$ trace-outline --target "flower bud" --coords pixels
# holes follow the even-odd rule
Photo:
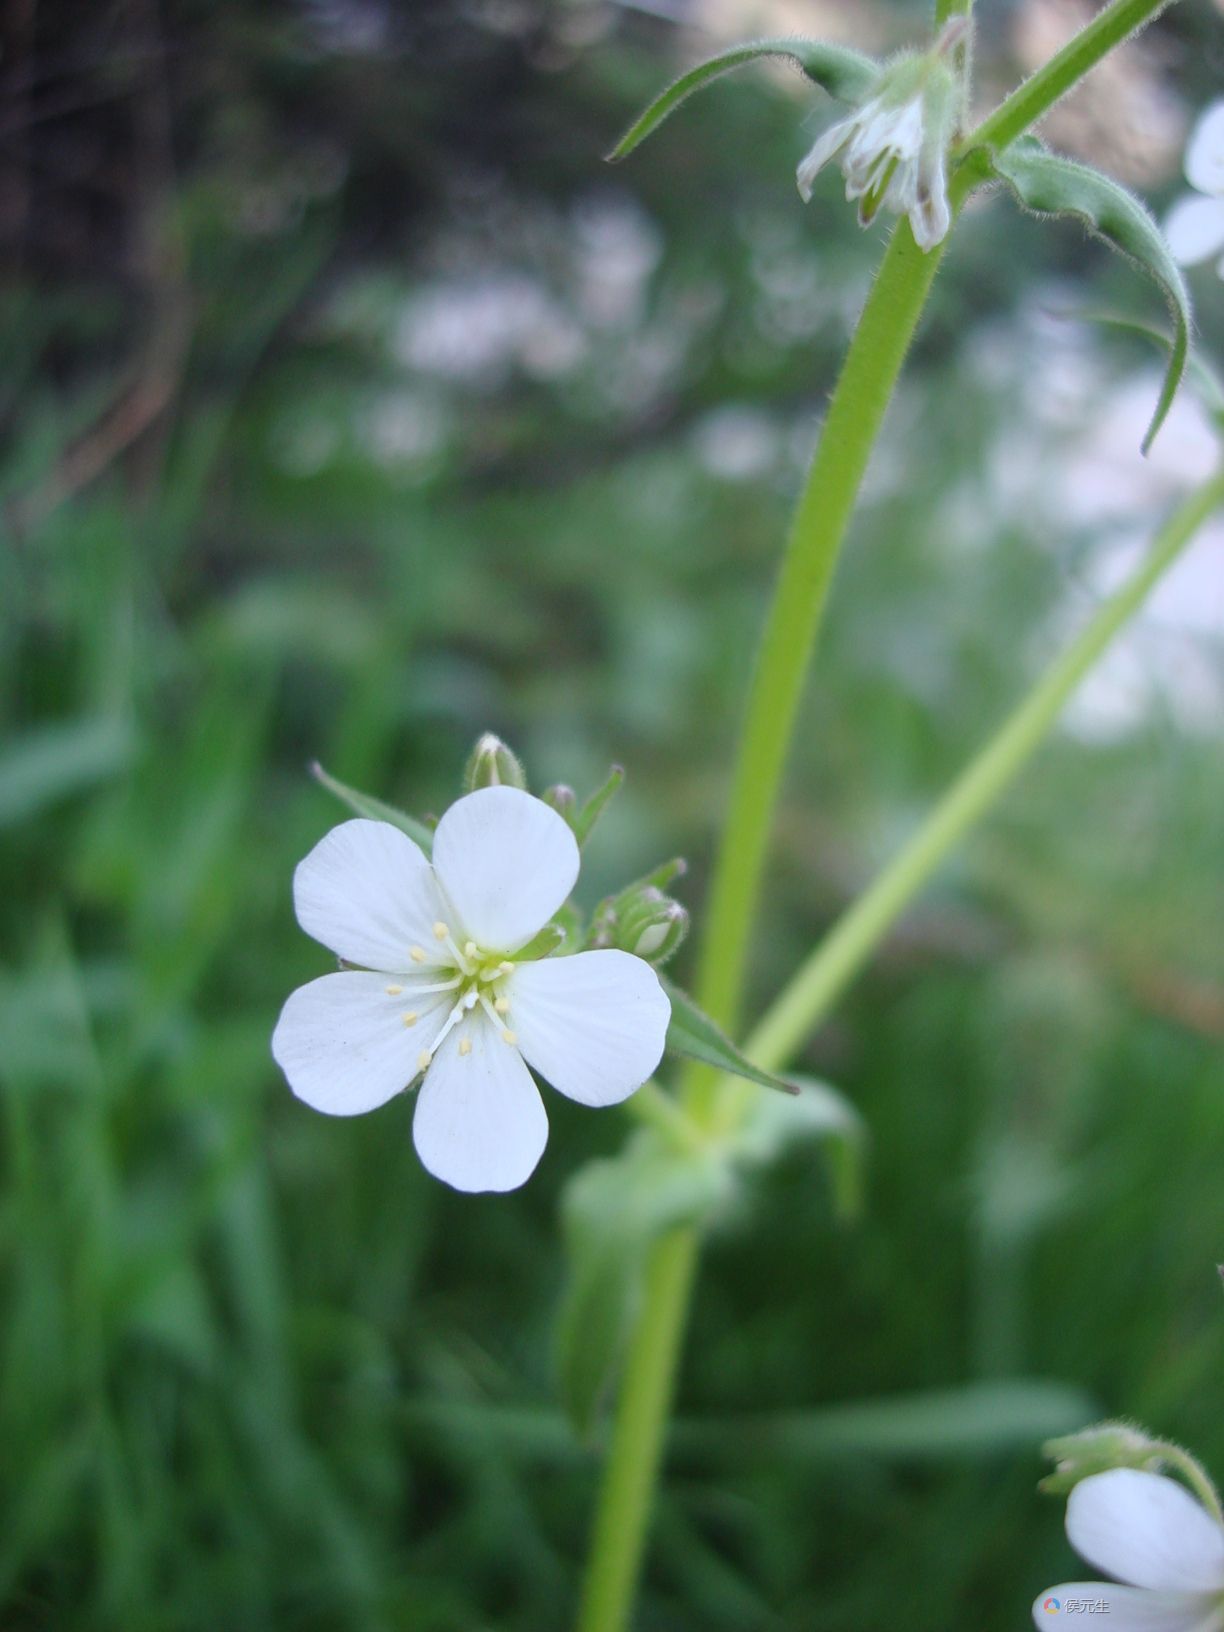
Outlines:
[[[564,784],[555,784],[546,789],[542,795],[543,801],[555,810],[572,826],[577,807],[577,798],[573,788]]]
[[[669,959],[683,942],[689,928],[689,916],[685,908],[654,886],[647,886],[630,895],[617,906],[614,925],[609,943],[657,965]]]
[[[509,747],[493,733],[484,733],[477,742],[468,760],[464,774],[464,785],[466,793],[492,786],[507,786],[522,790],[526,790],[526,777],[521,763]]]
[[[1056,1462],[1055,1470],[1041,1481],[1039,1487],[1046,1494],[1060,1495],[1068,1493],[1081,1480],[1118,1466],[1152,1471],[1160,1465],[1169,1446],[1125,1422],[1104,1422],[1069,1436],[1049,1440],[1043,1447],[1043,1454]]]

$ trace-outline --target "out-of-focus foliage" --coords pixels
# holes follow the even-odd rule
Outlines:
[[[722,43],[634,7],[532,4],[49,4],[5,11],[3,384],[0,747],[0,1267],[0,1625],[18,1629],[555,1629],[568,1623],[597,1464],[562,1421],[554,1365],[559,1189],[583,1159],[618,1148],[625,1121],[550,1101],[553,1141],[532,1185],[509,1199],[454,1197],[419,1171],[404,1104],[352,1122],[318,1119],[290,1098],[267,1051],[282,998],[328,962],[291,919],[291,866],[342,811],[306,772],[311,760],[415,813],[442,808],[481,729],[504,733],[543,782],[592,786],[615,758],[630,775],[586,852],[588,904],[667,854],[687,853],[696,923],[751,654],[799,471],[877,252],[829,187],[805,210],[792,171],[825,107],[791,81],[744,74],[687,105],[634,161],[609,173],[598,160],[638,106],[679,68]],[[1065,1561],[1056,1509],[1035,1497],[1038,1439],[1097,1415],[1132,1415],[1224,1468],[1224,1308],[1213,1266],[1224,1253],[1224,878],[1219,567],[1206,542],[1116,667],[902,927],[799,1064],[845,1089],[872,1132],[864,1216],[839,1228],[814,1147],[755,1181],[752,1219],[731,1220],[709,1248],[639,1624],[646,1629],[1012,1628]],[[1201,458],[1192,411],[1182,406],[1144,468],[1137,451],[1158,370],[1139,342],[1059,315],[1090,307],[1147,314],[1148,292],[1071,228],[1044,229],[997,200],[970,214],[947,264],[854,530],[793,762],[752,969],[758,1006],[989,731]],[[1193,107],[1219,79],[1220,19],[1203,0],[1184,0],[1132,68]],[[1013,9],[983,3],[985,71],[1006,83]],[[876,45],[921,26],[922,6],[862,8]],[[1219,283],[1196,279],[1205,344],[1224,336]]]

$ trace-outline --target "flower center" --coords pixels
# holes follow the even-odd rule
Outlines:
[[[505,1044],[515,1046],[518,1037],[508,1024],[510,1004],[506,983],[516,964],[482,948],[469,938],[460,944],[445,921],[433,924],[433,935],[438,944],[433,957],[420,946],[411,947],[408,955],[415,965],[429,965],[429,973],[440,977],[431,983],[410,988],[414,997],[444,992],[454,993],[451,1006],[431,1041],[418,1054],[417,1068],[420,1073],[428,1068],[445,1038],[458,1027],[462,1032],[467,1021],[474,1020],[478,1009],[489,1019]],[[462,1058],[472,1053],[472,1037],[461,1034],[457,1050]],[[404,1011],[402,1021],[407,1028],[415,1025],[420,1017],[415,1010]],[[398,996],[405,990],[400,984],[386,987],[388,995]]]

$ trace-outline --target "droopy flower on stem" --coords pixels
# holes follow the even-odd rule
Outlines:
[[[868,96],[854,112],[825,131],[798,167],[797,182],[802,197],[808,202],[816,175],[832,160],[837,158],[846,180],[846,199],[859,201],[859,224],[868,226],[882,206],[896,215],[908,215],[916,242],[927,252],[944,239],[952,223],[947,189],[946,155],[956,118],[959,99],[957,77],[950,61],[968,26],[964,17],[951,20],[929,54],[906,53],[884,68]]]
[[[1035,1624],[1044,1630],[1056,1619],[1075,1613],[1107,1615],[1110,1632],[1220,1632],[1224,1627],[1224,1526],[1179,1483],[1164,1475],[1129,1468],[1116,1468],[1082,1479],[1069,1494],[1066,1516],[1067,1537],[1082,1558],[1117,1581],[1064,1583],[1048,1589],[1035,1600],[1032,1611]]]
[[[508,1191],[526,1182],[547,1141],[547,1116],[529,1066],[569,1098],[593,1107],[623,1101],[653,1073],[662,1055],[671,1006],[650,964],[621,950],[599,950],[539,959],[529,945],[568,897],[579,872],[579,848],[566,822],[543,802],[513,787],[495,786],[472,792],[448,808],[434,834],[432,865],[412,840],[391,824],[357,818],[332,829],[299,865],[294,878],[295,907],[301,927],[353,967],[318,978],[290,995],[275,1030],[271,1048],[295,1095],[316,1109],[334,1115],[355,1115],[381,1106],[420,1077],[412,1136],[423,1165],[436,1177],[462,1191]]]
[[[1187,196],[1174,204],[1164,228],[1175,259],[1183,265],[1194,265],[1220,254],[1224,247],[1224,100],[1217,100],[1209,105],[1197,122],[1187,145],[1184,162],[1185,175],[1198,196]],[[1224,258],[1217,263],[1217,271],[1224,278]]]

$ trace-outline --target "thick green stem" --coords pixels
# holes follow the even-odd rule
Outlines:
[[[1029,129],[1098,62],[1127,37],[1149,23],[1172,0],[1111,0],[1086,27],[1020,86],[964,140],[963,149],[986,146],[1003,148]]]
[[[699,1252],[699,1235],[692,1227],[670,1231],[655,1244],[648,1267],[643,1302],[620,1391],[611,1449],[601,1490],[577,1632],[622,1632],[628,1627],[639,1573],[689,1298]]]
[[[951,787],[913,838],[848,910],[783,991],[747,1041],[746,1052],[766,1069],[778,1069],[793,1053],[867,959],[900,913],[962,836],[1004,790],[1048,732],[1074,690],[1160,578],[1183,551],[1203,521],[1224,502],[1224,474],[1200,489],[1177,510],[1156,540],[1147,559],[1130,580],[1103,605],[1070,648],[1051,667],[994,738]]]
[[[803,685],[839,553],[874,441],[941,258],[942,246],[924,255],[904,219],[893,234],[837,383],[809,474],[798,504],[754,673],[725,827],[714,872],[697,983],[698,998],[708,1013],[732,1030],[735,1026],[764,860],[777,791]],[[689,1099],[696,1105],[712,1074],[692,1074]]]

